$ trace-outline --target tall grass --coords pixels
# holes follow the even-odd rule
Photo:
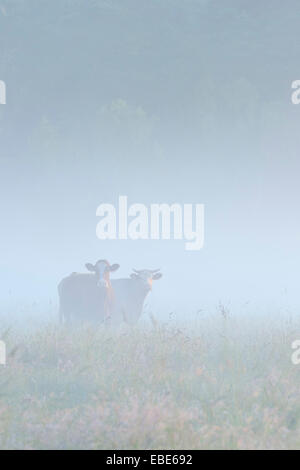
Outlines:
[[[117,332],[101,327],[66,328],[53,324],[42,326],[32,331],[12,330],[2,331],[8,350],[7,366],[0,366],[0,449],[227,449],[300,448],[300,368],[291,363],[291,342],[300,337],[300,323],[297,318],[272,317],[252,320],[245,317],[235,318],[221,308],[212,318],[205,315],[184,324],[174,320],[162,324],[153,318],[151,326],[142,326],[131,329],[123,328]]]

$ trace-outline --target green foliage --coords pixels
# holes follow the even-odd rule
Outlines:
[[[259,319],[250,323],[221,312],[215,318],[204,317],[187,327],[173,323],[166,324],[156,323],[153,330],[146,328],[126,329],[116,332],[102,328],[65,329],[51,325],[27,334],[9,334],[6,339],[9,351],[8,365],[0,370],[1,393],[0,400],[0,448],[51,449],[173,449],[188,448],[223,449],[300,448],[300,427],[298,397],[300,375],[298,367],[291,363],[291,343],[299,329],[299,322],[294,320],[287,323],[275,318],[271,327],[267,320]]]

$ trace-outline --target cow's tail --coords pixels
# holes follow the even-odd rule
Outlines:
[[[59,309],[58,314],[59,318],[59,322],[61,325],[64,324],[64,313],[62,308],[60,304],[59,306]]]
[[[62,306],[61,295],[61,282],[58,286],[59,305],[58,315],[59,323],[62,325],[64,322],[64,314]]]

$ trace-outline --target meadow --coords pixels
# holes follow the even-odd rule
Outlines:
[[[0,449],[285,449],[300,449],[300,366],[293,365],[291,343],[300,337],[300,322],[297,316],[279,315],[275,318],[270,317],[251,319],[245,316],[235,317],[221,307],[214,315],[201,314],[185,321],[177,321],[172,315],[167,321],[159,321],[152,316],[149,322],[130,329],[123,326],[118,332],[102,327],[86,326],[79,328],[67,328],[52,322],[30,329],[0,327],[0,336],[7,344],[7,365],[0,367]]]

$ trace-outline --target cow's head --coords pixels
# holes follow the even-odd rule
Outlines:
[[[90,272],[94,272],[96,276],[97,280],[97,285],[101,287],[108,287],[110,284],[110,272],[116,271],[119,267],[119,264],[116,264],[110,265],[108,261],[104,260],[98,260],[94,265],[90,263],[86,263],[86,267]]]
[[[147,289],[151,290],[152,288],[152,284],[153,280],[157,280],[161,278],[163,274],[159,273],[160,269],[150,270],[145,269],[141,270],[137,270],[133,269],[134,273],[131,274],[131,278],[134,279],[139,280],[144,284]]]

